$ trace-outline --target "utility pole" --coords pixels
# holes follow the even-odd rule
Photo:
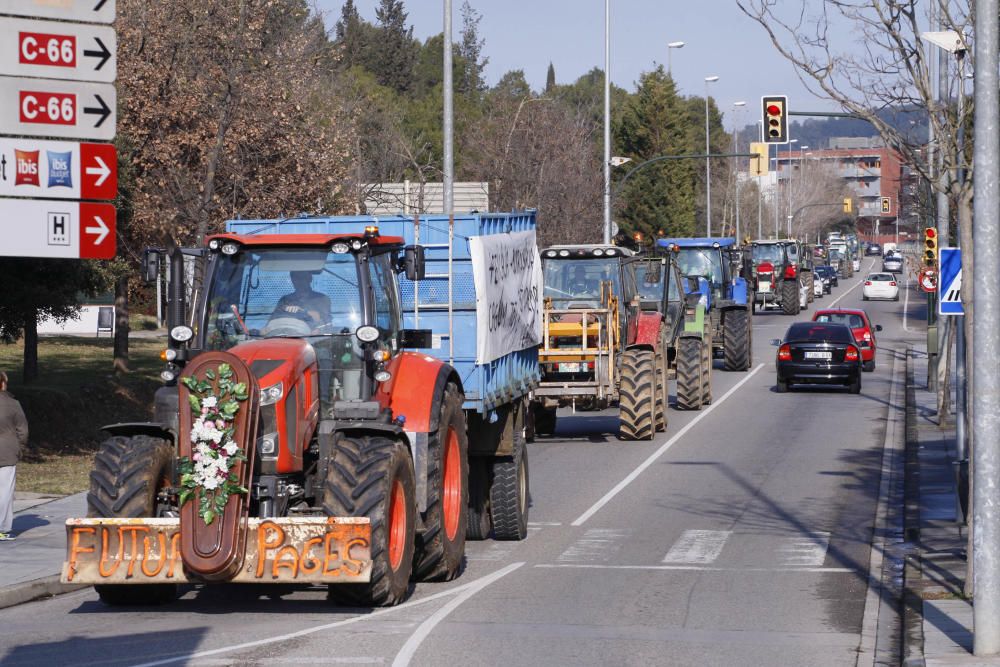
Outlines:
[[[973,373],[973,513],[974,535],[973,552],[974,574],[974,655],[988,656],[1000,653],[1000,514],[997,492],[997,480],[1000,476],[1000,411],[995,410],[1000,397],[1000,375],[987,369],[994,368],[1000,351],[1000,287],[996,279],[1000,272],[1000,233],[995,218],[1000,206],[1000,125],[1000,80],[998,76],[1000,33],[997,17],[1000,12],[1000,0],[977,0],[975,7],[975,38],[974,184],[973,233],[976,243],[965,251],[973,251],[977,275],[989,277],[975,285],[973,331],[975,344],[973,367],[979,363],[984,371]]]
[[[450,216],[454,214],[454,167],[453,144],[453,78],[452,55],[452,0],[444,0],[444,15],[443,72],[443,197],[444,213]]]
[[[603,243],[609,244],[611,240],[611,141],[610,114],[610,0],[605,0],[605,43],[604,100],[604,190],[603,194],[604,202]]]

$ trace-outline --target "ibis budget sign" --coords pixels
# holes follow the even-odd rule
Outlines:
[[[0,197],[20,197],[64,199],[111,200],[117,196],[117,161],[115,147],[111,144],[104,144],[46,141],[31,139],[0,138]]]

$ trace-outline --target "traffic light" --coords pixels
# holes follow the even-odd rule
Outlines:
[[[843,212],[848,214],[852,212],[852,199],[848,197],[843,199]]]
[[[936,265],[937,261],[938,240],[936,227],[929,227],[924,229],[924,241],[925,245],[923,261],[925,266],[932,267]]]
[[[763,96],[762,103],[764,134],[764,143],[789,143],[786,112],[787,114],[787,96]]]
[[[881,214],[891,214],[891,198],[887,197],[881,197]]]

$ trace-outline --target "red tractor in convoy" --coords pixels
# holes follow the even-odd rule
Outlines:
[[[231,582],[329,584],[330,596],[355,605],[392,605],[405,598],[411,580],[451,580],[462,571],[467,528],[485,538],[491,523],[470,519],[469,428],[464,410],[464,384],[453,366],[426,353],[406,350],[432,348],[431,330],[404,329],[398,271],[414,282],[424,277],[424,248],[367,227],[364,232],[316,234],[224,234],[211,237],[202,250],[174,250],[170,255],[169,336],[162,388],[156,391],[153,422],[109,425],[91,476],[87,518],[70,519],[63,582],[94,584],[102,600],[110,604],[145,604],[173,599],[179,583]],[[506,454],[495,424],[472,428],[479,451],[492,443],[497,454]],[[157,253],[148,253],[148,275],[156,275]],[[521,511],[526,523],[526,468]],[[490,489],[473,488],[472,495],[489,497]],[[492,477],[478,476],[475,485],[490,484]]]

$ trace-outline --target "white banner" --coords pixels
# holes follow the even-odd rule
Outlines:
[[[534,231],[505,234],[498,234],[469,238],[477,300],[477,364],[487,363],[509,353],[539,345],[542,338],[542,277],[541,264]]]

